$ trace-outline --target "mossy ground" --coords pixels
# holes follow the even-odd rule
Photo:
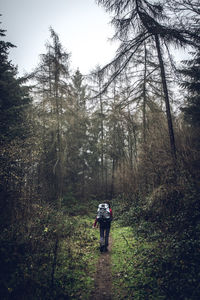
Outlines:
[[[130,227],[126,227],[120,226],[117,222],[113,222],[111,229],[112,241],[112,248],[110,252],[112,279],[112,295],[113,299],[136,299],[134,300],[150,299],[161,300],[166,299],[159,287],[159,279],[154,272],[155,270],[155,266],[149,258],[153,255],[157,246],[156,242],[148,242],[144,239],[134,237],[133,229]],[[70,242],[73,246],[69,248],[72,249],[70,254],[71,258],[70,262],[66,260],[66,265],[61,268],[62,273],[65,269],[68,276],[69,280],[66,280],[68,292],[71,299],[89,299],[91,293],[94,288],[94,281],[97,262],[100,255],[98,246],[99,234],[99,230],[93,230],[91,224],[93,220],[89,217],[74,217],[76,224],[77,230]],[[63,252],[66,256],[65,246],[66,240],[63,243]]]
[[[99,255],[98,244],[98,231],[93,229],[92,228],[92,218],[85,216],[72,217],[71,221],[75,227],[73,235],[68,239],[64,239],[61,244],[60,249],[59,260],[56,272],[56,276],[57,288],[60,288],[65,291],[70,299],[89,299],[90,294],[94,287],[94,279],[96,271],[96,266],[98,259]]]
[[[117,223],[112,226],[112,233],[113,245],[111,253],[112,264],[113,288],[113,299],[135,299],[133,300],[151,299],[160,300],[165,298],[159,288],[159,279],[155,277],[154,271],[154,267],[150,261],[148,262],[147,258],[154,250],[156,246],[155,242],[150,243],[142,239],[138,239],[134,238],[133,231],[131,227],[121,227]]]

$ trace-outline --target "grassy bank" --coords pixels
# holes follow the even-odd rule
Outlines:
[[[21,234],[14,231],[12,236],[5,233],[1,235],[1,261],[0,263],[2,272],[5,274],[0,286],[1,296],[3,300],[20,299],[40,300],[88,299],[94,284],[94,277],[96,270],[96,264],[99,256],[99,252],[97,248],[98,242],[98,231],[92,229],[92,223],[93,219],[87,216],[75,216],[59,215],[57,218],[54,213],[47,215],[45,210],[45,214],[41,220],[36,218],[29,232]]]
[[[99,256],[99,252],[97,246],[98,232],[92,229],[92,225],[91,218],[86,216],[76,216],[78,217],[73,217],[72,221],[75,227],[73,231],[73,235],[68,239],[63,239],[61,246],[55,280],[57,284],[57,289],[65,291],[65,292],[70,299],[88,299],[89,296],[94,286],[94,277],[96,270],[96,264]]]
[[[132,299],[136,300],[149,299],[154,299],[158,300],[165,299],[159,287],[159,278],[157,278],[154,272],[154,265],[148,257],[152,256],[155,250],[156,246],[155,242],[150,243],[142,239],[136,239],[133,235],[133,231],[131,227],[121,227],[116,223],[112,229],[113,246],[111,255],[112,261],[113,287],[113,299]]]

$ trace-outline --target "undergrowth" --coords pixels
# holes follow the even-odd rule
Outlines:
[[[94,275],[96,271],[96,265],[99,254],[97,250],[97,243],[98,235],[96,231],[92,230],[91,218],[84,216],[86,217],[75,216],[72,221],[76,224],[74,229],[73,234],[70,239],[64,239],[61,246],[58,262],[58,265],[56,275],[57,290],[60,291],[60,290],[64,291],[68,295],[69,299],[88,299],[89,296],[94,285]]]
[[[113,247],[114,271],[114,282],[119,296],[121,291],[117,287],[119,284],[123,286],[121,295],[116,299],[146,299],[187,300],[195,300],[199,299],[200,291],[200,223],[200,214],[199,191],[192,186],[184,187],[181,193],[175,195],[173,190],[173,197],[169,200],[175,202],[175,209],[166,210],[166,206],[156,205],[148,208],[147,202],[143,201],[135,201],[131,205],[121,201],[121,199],[115,201],[115,206],[119,208],[115,213],[119,228],[114,228],[113,234],[114,240]]]
[[[133,299],[137,300],[148,299],[155,299],[160,300],[165,298],[163,294],[159,288],[159,281],[160,279],[155,276],[155,271],[156,265],[153,264],[150,259],[156,247],[156,242],[146,242],[143,238],[136,239],[133,234],[133,231],[131,227],[123,227],[116,224],[113,228],[112,235],[113,239],[112,258],[113,289],[113,299]]]
[[[96,263],[99,255],[97,247],[98,232],[92,229],[92,221],[91,217],[85,216],[74,216],[66,215],[38,205],[35,215],[34,213],[35,218],[30,220],[28,226],[24,227],[19,230],[19,226],[14,226],[1,233],[0,244],[0,290],[2,299],[6,300],[31,299],[29,300],[79,299],[88,299],[90,293],[94,285],[94,276],[96,269]]]

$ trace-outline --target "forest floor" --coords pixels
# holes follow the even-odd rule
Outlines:
[[[94,287],[89,299],[92,300],[108,300],[115,299],[119,300],[124,299],[154,299],[159,300],[164,299],[157,290],[152,291],[151,287],[155,280],[151,275],[151,268],[146,272],[147,268],[144,264],[143,260],[146,255],[145,252],[151,250],[153,243],[146,243],[142,240],[137,240],[134,238],[132,228],[120,226],[118,223],[114,222],[111,228],[111,235],[109,239],[109,245],[108,252],[102,253],[99,252],[99,256],[94,277]],[[99,235],[98,229],[95,233]]]
[[[96,300],[118,300],[125,299],[144,300],[148,299],[155,300],[162,300],[166,299],[160,289],[161,279],[153,274],[157,263],[157,257],[156,253],[158,246],[156,241],[147,241],[142,238],[138,238],[135,236],[132,228],[128,226],[123,226],[116,221],[112,222],[108,252],[101,253],[99,249],[99,230],[92,229],[92,219],[89,217],[75,217],[74,220],[76,227],[74,234],[71,238],[71,247],[68,240],[64,244],[61,253],[64,259],[58,263],[61,267],[56,274],[56,279],[65,282],[64,286],[69,299]],[[155,261],[151,262],[151,257],[155,257]],[[59,272],[62,276],[60,277]]]
[[[177,239],[176,232],[166,236],[160,231],[154,229],[149,222],[144,222],[134,227],[128,226],[119,219],[112,221],[108,252],[101,253],[99,249],[99,230],[93,229],[92,225],[94,220],[92,215],[81,215],[68,216],[57,225],[51,221],[38,224],[38,231],[26,239],[19,237],[19,254],[15,255],[13,261],[10,260],[11,252],[2,250],[3,258],[14,264],[19,263],[15,269],[10,269],[13,277],[6,279],[8,283],[3,290],[6,295],[5,300],[15,299],[62,300],[66,299],[77,300],[98,300],[105,299],[120,300],[124,299],[131,300],[157,300],[182,299],[186,300],[199,299],[199,253],[199,240],[193,232],[193,227],[186,230]],[[40,241],[38,249],[45,249],[40,253],[36,252],[34,247],[31,253],[25,251],[30,242],[30,238],[34,246]],[[55,233],[59,235],[59,247],[55,248]],[[12,250],[13,240],[8,245]],[[5,245],[7,245],[7,235],[5,235]],[[198,223],[197,233],[200,227]],[[53,284],[49,281],[53,279]]]
[[[111,234],[109,240],[109,245],[108,252],[102,253],[99,252],[99,256],[94,277],[94,287],[89,300],[134,299],[147,299],[152,291],[147,286],[151,285],[152,279],[151,275],[144,271],[143,259],[146,251],[149,251],[152,247],[152,243],[146,243],[142,240],[136,240],[134,237],[133,232],[131,227],[125,227],[121,226],[116,222],[114,222],[111,227]],[[156,291],[152,299],[163,299]]]
[[[112,290],[112,282],[111,263],[111,259],[110,254],[112,246],[112,238],[110,235],[109,239],[109,243],[108,250],[109,251],[101,253],[97,265],[96,273],[95,275],[94,290],[91,295],[90,300],[111,300],[112,298],[112,294],[111,296]]]
[[[131,300],[154,300],[183,299],[187,300],[192,299],[200,299],[196,297],[197,291],[192,297],[188,296],[180,297],[179,294],[182,287],[180,279],[184,281],[184,285],[188,284],[188,280],[183,272],[189,270],[189,261],[187,265],[181,257],[181,260],[172,254],[167,252],[169,245],[169,240],[159,240],[160,236],[155,233],[149,238],[137,234],[132,227],[123,225],[118,221],[113,221],[111,228],[109,251],[105,253],[100,253],[99,246],[99,230],[92,229],[92,219],[89,217],[75,218],[77,229],[71,242],[70,255],[70,261],[63,258],[67,265],[61,264],[63,273],[69,275],[64,285],[68,294],[68,299],[97,300],[120,300],[124,299]],[[63,254],[66,254],[66,247],[63,247]],[[181,295],[186,295],[185,290]],[[178,285],[179,290],[175,290]],[[144,229],[144,225],[140,229]],[[170,290],[170,295],[167,291]]]

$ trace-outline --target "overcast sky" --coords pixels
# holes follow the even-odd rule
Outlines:
[[[17,48],[12,49],[9,57],[15,65],[18,65],[20,76],[25,72],[31,72],[39,61],[39,54],[45,53],[45,44],[49,37],[49,27],[51,26],[59,36],[62,44],[67,51],[71,53],[71,69],[79,68],[82,74],[86,74],[98,64],[103,65],[108,62],[113,58],[117,45],[110,42],[109,39],[114,33],[113,29],[109,23],[110,21],[109,15],[105,12],[103,8],[98,6],[94,0],[0,0],[1,14],[1,27],[6,30],[7,40],[17,46]]]

